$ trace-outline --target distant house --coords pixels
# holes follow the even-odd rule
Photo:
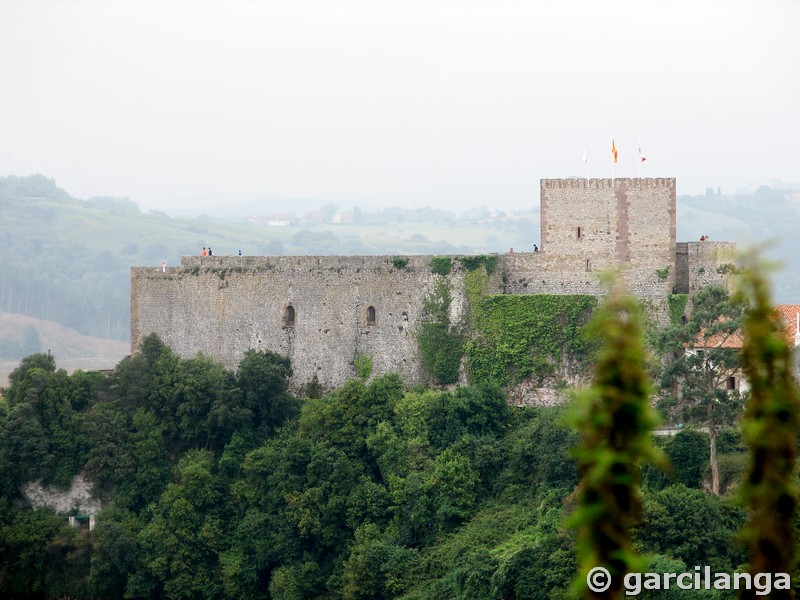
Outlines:
[[[267,226],[274,227],[286,227],[290,226],[292,222],[296,220],[295,214],[291,213],[273,213],[267,217]]]
[[[325,214],[320,211],[314,211],[312,212],[307,212],[304,217],[304,221],[308,223],[322,223],[325,219]]]
[[[722,372],[719,367],[719,363],[713,359],[715,352],[718,360],[720,356],[719,350],[725,349],[741,351],[743,344],[743,336],[741,330],[728,334],[720,333],[706,337],[705,329],[698,334],[695,344],[686,349],[687,355],[695,356],[701,359],[708,359],[707,363],[715,373],[719,380],[714,386],[719,389],[723,386],[729,392],[737,391],[742,392],[748,391],[749,387],[743,378],[741,369],[731,370]]]
[[[782,321],[785,340],[793,350],[794,358],[794,376],[800,378],[800,305],[777,305],[775,309]],[[724,336],[714,336],[704,339],[702,331],[698,337],[696,345],[687,349],[687,354],[702,357],[705,353],[721,348],[727,348],[741,350],[744,343],[744,338],[742,332],[738,331],[730,335]],[[745,392],[749,390],[749,386],[741,370],[727,374],[725,381],[725,386],[728,391],[734,391]]]
[[[350,223],[354,221],[353,211],[342,211],[344,212],[339,212],[333,215],[331,219],[331,223],[338,224],[346,223]]]

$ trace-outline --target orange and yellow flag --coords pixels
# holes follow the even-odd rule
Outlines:
[[[617,150],[614,139],[612,139],[612,148],[611,150],[614,164],[615,163],[617,163],[618,155]]]

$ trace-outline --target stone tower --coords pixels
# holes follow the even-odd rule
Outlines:
[[[541,181],[541,248],[555,267],[573,272],[606,270],[619,267],[626,271],[630,291],[639,296],[667,293],[674,284],[676,239],[676,187],[674,178],[642,179],[623,179],[546,179]],[[667,273],[666,279],[656,277],[657,272]]]

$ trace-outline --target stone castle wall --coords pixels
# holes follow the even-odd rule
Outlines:
[[[132,352],[144,335],[154,331],[179,354],[187,357],[201,351],[235,368],[247,349],[267,349],[291,357],[294,372],[293,387],[299,389],[313,381],[315,376],[324,387],[335,387],[356,376],[353,360],[362,352],[372,359],[374,373],[398,372],[409,382],[426,381],[417,353],[415,328],[420,322],[424,298],[431,293],[437,275],[430,271],[430,257],[409,257],[405,268],[396,268],[389,256],[309,257],[214,257],[183,257],[181,266],[162,273],[160,268],[136,268],[132,275]],[[452,320],[460,321],[465,305],[458,271],[449,276],[453,283]],[[294,311],[294,323],[286,323],[290,305]],[[369,321],[370,306],[374,309],[374,322]]]
[[[692,295],[707,285],[718,284],[726,285],[732,292],[732,278],[726,276],[727,267],[736,263],[736,244],[732,242],[697,241],[678,243],[677,259],[681,263],[685,263],[685,278],[681,278],[679,293],[684,293]]]
[[[138,268],[132,269],[132,351],[136,350],[142,337],[153,331],[183,357],[203,352],[234,368],[248,348],[268,349],[290,357],[294,372],[292,387],[298,391],[316,379],[325,388],[335,387],[356,376],[353,360],[362,353],[371,357],[375,374],[398,371],[409,384],[429,382],[418,356],[416,334],[421,323],[423,304],[442,276],[431,272],[431,256],[410,256],[406,265],[399,269],[390,256],[198,257],[184,257],[178,269]],[[732,261],[735,245],[706,242],[675,243],[675,179],[572,180],[541,181],[541,251],[498,255],[486,294],[605,294],[599,275],[609,269],[620,266],[632,293],[641,298],[666,319],[666,298],[670,292],[690,293],[709,283],[724,280],[717,267]],[[451,321],[458,324],[469,309],[463,283],[464,268],[454,259],[452,273],[446,276],[452,294]],[[294,312],[294,322],[289,323],[289,306]],[[374,311],[374,322],[370,321],[370,306]]]

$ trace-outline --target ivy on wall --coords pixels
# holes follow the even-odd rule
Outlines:
[[[597,305],[596,297],[589,295],[484,295],[483,290],[487,277],[486,271],[482,269],[466,274],[465,283],[470,305],[472,337],[465,346],[469,378],[472,383],[486,382],[499,385],[513,384],[528,378],[539,382],[554,374],[558,366],[568,360],[580,362],[587,361],[592,349],[591,343],[584,337],[583,330]]]
[[[688,300],[688,294],[672,294],[668,296],[669,315],[671,324],[676,325],[680,324],[685,312]]]
[[[372,360],[370,356],[363,353],[361,353],[354,359],[353,363],[358,377],[363,380],[367,380],[370,376],[372,372],[373,366]]]
[[[459,378],[460,365],[464,350],[464,337],[459,327],[450,322],[450,307],[452,300],[449,281],[441,280],[436,284],[432,293],[424,301],[424,309],[422,323],[417,335],[418,346],[422,363],[425,368],[434,378],[439,385],[446,385],[458,382]]]
[[[461,361],[465,355],[470,383],[489,383],[503,386],[530,379],[540,382],[555,373],[558,367],[568,361],[579,364],[588,360],[592,346],[582,333],[597,305],[597,297],[590,295],[486,295],[485,290],[489,277],[496,267],[497,257],[483,255],[457,258],[465,270],[464,285],[470,307],[468,328],[470,332],[468,340],[461,326],[450,322],[451,289],[449,280],[443,278],[437,282],[432,293],[424,300],[423,320],[417,334],[418,347],[423,365],[439,385],[458,383]],[[443,276],[449,274],[452,264],[449,258],[441,257],[447,260],[431,260],[432,271]]]
[[[438,256],[432,258],[430,262],[431,271],[436,274],[447,276],[451,272],[452,264],[452,259],[447,256]]]
[[[392,260],[392,263],[395,269],[403,269],[407,267],[409,260],[408,258],[399,256],[395,256]]]
[[[459,257],[458,260],[467,271],[474,272],[483,267],[486,273],[490,275],[494,272],[497,262],[497,255],[477,255],[475,256],[467,256]]]

